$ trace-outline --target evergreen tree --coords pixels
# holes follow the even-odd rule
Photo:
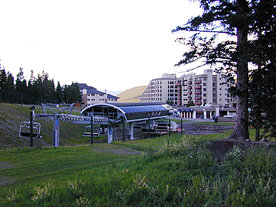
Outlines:
[[[256,128],[256,140],[259,140],[260,136],[260,128],[264,126],[266,135],[276,137],[276,111],[275,107],[271,107],[276,101],[276,48],[276,8],[275,1],[268,0],[266,1],[261,1],[256,9],[256,15],[254,27],[250,29],[255,32],[256,38],[249,41],[249,59],[256,67],[251,72],[249,77],[250,79],[249,90],[251,93],[249,94],[250,114],[250,120],[252,121],[252,125]]]
[[[53,80],[49,80],[49,75],[43,71],[42,76],[42,90],[43,102],[49,103],[52,102],[56,102],[54,81]]]
[[[22,103],[20,104],[22,105],[24,101],[24,93],[28,92],[27,91],[27,84],[25,79],[24,76],[23,68],[20,67],[19,72],[17,75],[16,84],[15,83],[16,90],[18,94],[18,103]]]
[[[29,99],[29,103],[34,104],[36,103],[37,99],[36,94],[36,90],[35,86],[36,78],[35,78],[33,70],[31,70],[31,75],[29,81],[28,80],[27,92]]]
[[[63,101],[63,93],[62,88],[59,81],[58,81],[56,89],[56,97],[57,103],[62,103]]]
[[[2,69],[0,64],[0,100],[5,100],[5,87],[7,79],[7,75],[4,66]]]
[[[13,103],[17,101],[17,95],[15,90],[14,79],[13,75],[12,74],[8,72],[8,75],[5,87],[5,93],[7,94],[6,99],[6,101],[11,102]]]
[[[36,102],[40,104],[41,103],[43,103],[43,88],[42,83],[43,81],[40,75],[41,74],[38,74],[34,84],[35,92]]]
[[[177,65],[187,64],[195,62],[204,58],[204,61],[203,65],[216,65],[220,71],[224,72],[230,77],[235,73],[237,77],[236,93],[237,97],[237,120],[234,131],[230,137],[235,139],[244,140],[249,138],[248,127],[248,69],[248,63],[250,60],[251,51],[248,36],[253,35],[268,21],[262,21],[262,19],[270,18],[275,18],[271,13],[267,15],[260,15],[259,11],[264,11],[265,5],[269,5],[275,8],[275,0],[200,0],[200,4],[203,9],[203,14],[191,19],[183,26],[178,27],[173,31],[186,31],[193,32],[192,38],[180,38],[177,40],[190,47],[190,50],[183,55],[184,59],[180,61]],[[228,36],[236,37],[236,40],[230,37]],[[202,35],[207,33],[212,35]],[[220,35],[229,35],[223,37]]]
[[[66,85],[65,84],[63,92],[63,96],[65,103],[69,103],[70,90],[70,86]]]
[[[66,85],[65,84],[64,91],[64,98],[65,102],[71,104],[71,103],[80,102],[81,100],[81,94],[79,88],[78,83],[74,83],[74,81],[70,86]]]
[[[80,91],[79,86],[77,82],[73,83],[72,82],[71,88],[72,86],[72,93],[71,91],[72,95],[72,103],[77,102],[81,102],[82,98]]]

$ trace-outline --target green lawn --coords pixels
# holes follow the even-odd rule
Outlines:
[[[236,124],[234,123],[220,122],[216,123],[212,122],[193,122],[196,124],[200,124],[211,125],[216,125],[229,126],[233,126]]]
[[[275,179],[275,150],[269,153],[267,150],[257,149],[242,153],[237,148],[232,151],[222,163],[215,160],[206,146],[210,140],[224,138],[232,132],[202,136],[182,136],[178,133],[157,138],[121,142],[117,141],[110,144],[101,144],[53,148],[16,149],[0,151],[0,206],[200,206],[205,203],[205,206],[261,206],[273,206],[275,202],[275,182],[271,181]]]

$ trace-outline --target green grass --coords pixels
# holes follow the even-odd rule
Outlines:
[[[61,129],[61,147],[57,148],[37,146],[32,149],[26,148],[0,150],[0,206],[134,206],[275,206],[276,178],[276,170],[275,147],[269,150],[260,148],[256,148],[245,151],[235,148],[225,156],[225,160],[221,161],[214,159],[212,154],[207,147],[210,141],[227,137],[231,134],[231,130],[224,133],[198,136],[182,136],[178,134],[167,135],[155,138],[122,142],[118,141],[108,144],[84,145],[90,142],[90,137],[82,137],[82,127],[74,127],[69,123],[62,122]],[[12,105],[5,105],[5,110],[0,110],[0,118],[13,125],[28,115],[28,106]],[[51,143],[51,137],[47,137],[49,132],[51,135],[52,122],[42,121],[43,129],[42,133],[46,142]],[[0,131],[0,140],[4,143],[11,142],[11,146],[18,146],[13,142],[13,138],[6,137],[8,130],[4,133]],[[250,129],[250,137],[253,141],[255,130]],[[19,113],[13,120],[9,116],[13,113]],[[28,145],[17,143],[20,147]],[[83,144],[80,146],[64,146]]]
[[[119,161],[123,161],[125,159],[129,159],[129,157],[105,153],[96,153],[91,150],[94,146],[77,146],[73,147],[48,148],[40,149],[31,149],[9,150],[0,152],[1,156],[1,162],[6,162],[11,163],[14,167],[11,169],[1,169],[0,176],[6,176],[10,177],[21,185],[38,183],[49,179],[53,179],[54,181],[59,183],[62,182],[72,175],[72,171],[74,175],[90,170],[93,171],[98,168],[105,164],[110,162],[114,164]]]
[[[210,125],[214,125],[229,126],[233,126],[236,124],[234,123],[219,122],[217,123],[211,122],[193,122],[196,124]]]
[[[17,149],[0,151],[0,163],[9,163],[8,168],[0,168],[0,183],[3,177],[11,183],[0,187],[0,206],[202,206],[202,203],[206,206],[273,206],[275,202],[275,178],[276,170],[275,149],[271,151],[257,148],[242,152],[236,148],[227,154],[225,161],[219,162],[213,158],[207,147],[210,140],[224,138],[232,132],[202,136],[182,136],[178,134],[156,138],[112,143],[114,144],[100,144],[69,147],[51,148]],[[134,152],[141,151],[141,154],[125,152]]]
[[[18,136],[19,128],[21,121],[29,121],[30,105],[9,104],[5,103],[0,103],[0,149],[15,148],[22,148],[29,146],[29,143],[28,139],[20,138]],[[84,125],[73,124],[69,122],[60,121],[60,145],[63,146],[73,145],[88,144],[90,143],[90,139],[82,136],[84,129]],[[41,123],[41,134],[43,138],[34,140],[34,146],[39,147],[52,145],[52,137],[53,121],[51,120],[47,121],[41,118],[36,118],[35,121]],[[36,107],[35,114],[42,113],[42,109],[40,107]],[[79,114],[79,112],[74,112],[75,114]]]

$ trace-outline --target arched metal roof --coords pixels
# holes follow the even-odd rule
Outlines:
[[[84,115],[91,114],[91,112],[94,116],[97,112],[102,112],[102,116],[103,115],[110,117],[111,114],[114,115],[114,119],[118,118],[123,117],[126,122],[131,122],[147,120],[150,116],[151,119],[157,119],[168,116],[169,114],[169,110],[171,109],[169,105],[162,103],[113,103],[115,104],[107,103],[100,103],[98,104],[94,104],[85,108],[80,112]]]

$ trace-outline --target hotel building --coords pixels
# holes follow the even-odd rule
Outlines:
[[[197,74],[193,73],[185,74],[178,79],[175,74],[165,74],[160,78],[151,80],[148,86],[140,98],[140,102],[168,102],[173,105],[180,106],[186,106],[193,105],[197,106],[210,105],[235,106],[235,98],[227,91],[233,83],[227,82],[227,79],[220,74],[213,74],[212,69],[207,69],[209,70],[205,70],[203,74]]]

